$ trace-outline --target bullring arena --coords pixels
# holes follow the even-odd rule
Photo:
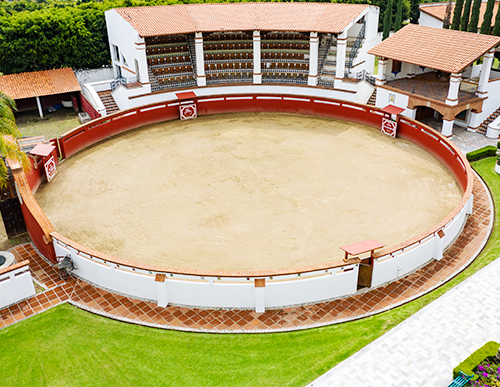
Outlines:
[[[351,80],[321,78],[317,71],[318,45],[337,43],[337,68],[346,61],[344,41],[376,28],[370,6],[349,6],[335,27],[315,32],[311,19],[299,28],[285,20],[264,31],[232,25],[220,29],[178,30],[156,35],[143,29],[146,20],[132,8],[107,13],[113,61],[123,71],[136,61],[134,82],[118,80],[90,85],[83,103],[95,118],[52,141],[54,155],[61,159],[52,182],[40,184],[44,178],[40,159],[34,173],[26,176],[13,165],[14,176],[23,200],[23,212],[33,244],[48,261],[55,263],[59,257],[70,256],[76,266],[75,305],[117,319],[174,329],[219,332],[289,330],[332,324],[384,311],[427,293],[454,276],[472,261],[487,240],[492,214],[488,192],[473,172],[464,155],[446,138],[424,124],[396,112],[365,104],[369,94]],[[115,305],[141,301],[149,314],[175,316],[160,323],[122,314]],[[110,114],[96,100],[101,94],[112,95],[120,110]],[[261,75],[256,71],[261,39],[280,42],[267,44]],[[322,16],[334,15],[339,4],[313,6]],[[383,122],[397,127],[396,139],[381,132]],[[221,44],[217,55],[217,39],[240,39],[243,43]],[[117,35],[109,25],[116,23],[131,23]],[[268,60],[291,64],[278,71]],[[237,326],[230,321],[235,314],[245,321]],[[95,297],[114,301],[103,307]],[[246,65],[225,67],[236,60]],[[205,323],[190,320],[194,313]]]

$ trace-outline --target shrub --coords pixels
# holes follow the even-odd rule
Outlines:
[[[496,155],[497,147],[490,145],[491,146],[486,146],[484,147],[468,153],[466,155],[467,160],[471,162],[472,161],[476,161],[484,158],[497,156]]]
[[[492,341],[490,341],[477,350],[473,353],[467,358],[458,365],[453,371],[453,378],[455,378],[459,375],[459,371],[461,371],[468,375],[474,374],[474,369],[485,359],[495,355],[500,347],[500,343]],[[476,376],[473,380],[478,378]]]

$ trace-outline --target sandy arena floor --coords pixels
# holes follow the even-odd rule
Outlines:
[[[270,113],[244,113],[201,117],[190,121],[171,121],[137,130],[81,152],[60,165],[56,179],[38,189],[36,198],[58,232],[88,247],[125,259],[174,267],[214,270],[256,270],[290,268],[331,262],[344,257],[339,246],[374,238],[390,247],[424,231],[443,219],[457,204],[461,197],[460,189],[451,175],[434,157],[409,142],[384,136],[375,129],[356,124],[308,116]]]

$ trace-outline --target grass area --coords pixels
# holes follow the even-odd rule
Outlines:
[[[389,330],[500,256],[499,221],[495,221],[492,237],[486,248],[469,268],[439,289],[397,309],[365,319],[323,328],[288,333],[236,335],[194,334],[155,329],[121,323],[81,311],[68,305],[62,305],[0,331],[0,352],[3,356],[0,365],[3,385],[16,385],[127,386],[131,385],[248,386],[298,386],[305,385]],[[489,185],[495,201],[497,219],[500,206],[500,190],[499,177],[493,170],[495,158],[488,158],[473,163],[473,166]],[[364,372],[360,369],[352,372]]]
[[[19,112],[15,114],[17,125],[21,132],[22,136],[38,136],[43,135],[47,139],[57,138],[64,133],[80,125],[77,112],[72,109],[62,108],[57,111],[52,113],[45,112],[43,119],[39,117],[38,111]]]

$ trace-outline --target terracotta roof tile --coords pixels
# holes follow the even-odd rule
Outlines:
[[[410,24],[368,51],[369,54],[375,55],[434,69],[452,73],[460,72],[492,48],[500,44],[500,37],[431,27]]]
[[[206,3],[202,4],[187,4],[164,6],[121,8],[113,10],[123,17],[143,37],[179,34],[184,33],[222,31],[250,31],[254,30],[289,31],[307,31],[340,33],[370,5],[363,4],[298,3]]]
[[[441,21],[444,20],[447,3],[426,3],[428,4],[423,4],[419,6],[419,10],[430,15]],[[484,15],[486,10],[487,2],[481,2],[480,13],[478,26],[480,27],[484,19]],[[496,1],[494,5],[493,15],[496,15],[500,1]],[[453,14],[455,7],[455,3],[452,3],[452,7],[451,14],[453,18]],[[494,23],[496,18],[492,17],[492,26]]]
[[[4,92],[14,99],[19,99],[53,95],[80,91],[81,89],[73,71],[71,68],[66,68],[62,69],[50,70],[44,71],[23,73],[0,76],[0,90]]]

